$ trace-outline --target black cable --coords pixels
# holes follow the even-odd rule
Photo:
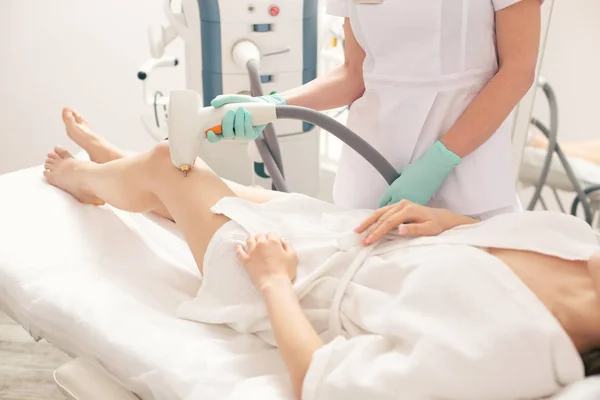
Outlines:
[[[587,195],[580,185],[578,180],[567,158],[563,152],[560,146],[556,143],[554,152],[557,154],[568,178],[573,186],[573,189],[576,194],[576,198],[582,205],[584,209],[586,223],[587,222],[591,224],[593,218],[590,205],[587,201]],[[540,121],[534,118],[531,123],[538,128],[546,137],[549,137],[550,133],[547,127],[543,125]],[[575,207],[575,212],[573,212],[573,207],[571,212],[575,217],[577,205]]]
[[[280,145],[272,123],[269,123],[265,128],[263,132],[263,136],[265,140],[265,147],[261,150],[259,148],[259,153],[266,151],[270,154],[261,154],[261,158],[265,161],[265,158],[272,157],[274,161],[274,165],[279,169],[279,173],[270,170],[269,173],[272,177],[272,182],[275,189],[282,191],[279,187],[286,186],[285,183],[278,182],[278,179],[273,179],[273,175],[281,176],[285,180],[285,175],[283,167]],[[250,60],[247,65],[247,69],[249,74],[251,90],[251,95],[255,97],[264,95],[257,62],[254,60]]]
[[[372,146],[362,138],[347,127],[334,119],[322,113],[307,108],[295,106],[276,106],[277,119],[293,119],[305,121],[315,125],[334,135],[343,141],[347,145],[368,161],[384,178],[390,186],[400,175],[389,161]]]
[[[552,191],[562,213],[566,213],[566,211],[562,202],[560,198],[556,189],[557,188],[552,188]]]
[[[529,204],[527,208],[529,210],[534,210],[536,205],[540,198],[543,189],[546,183],[549,173],[553,156],[557,145],[558,123],[558,108],[555,94],[551,86],[547,82],[543,82],[541,86],[547,98],[550,111],[550,129],[545,129],[546,133],[544,133],[549,140],[547,154],[542,169],[539,180]],[[536,120],[532,120],[533,124]]]
[[[577,215],[577,209],[580,202],[584,207],[584,211],[586,208],[590,209],[589,203],[581,201],[578,195],[574,200],[572,204],[571,210],[571,214],[575,216]],[[593,185],[583,190],[585,196],[584,201],[587,201],[589,195],[595,192],[600,191],[600,185]],[[586,222],[591,225],[593,223],[593,219],[591,215],[588,220],[586,216]]]
[[[274,157],[264,156],[264,154],[270,154],[266,140],[260,136],[255,142],[259,153],[263,159],[263,162],[270,176],[273,183],[273,189],[282,192],[289,192],[286,182],[280,170],[275,163]]]
[[[543,209],[546,211],[548,211],[548,208],[543,197],[539,197],[541,198],[539,199],[541,204],[542,204]]]

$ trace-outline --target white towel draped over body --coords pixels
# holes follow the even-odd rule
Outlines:
[[[553,394],[562,387],[583,378],[583,366],[577,351],[559,323],[527,287],[500,260],[486,252],[486,247],[528,250],[572,260],[587,260],[598,248],[594,234],[584,222],[566,215],[541,212],[503,215],[478,224],[460,227],[433,238],[408,239],[391,235],[375,246],[363,248],[353,230],[371,211],[350,211],[300,195],[292,195],[264,204],[255,204],[236,198],[224,198],[212,210],[232,219],[213,238],[205,257],[203,282],[196,298],[182,304],[177,312],[180,317],[206,323],[227,324],[237,331],[254,333],[275,346],[263,299],[253,288],[235,253],[235,245],[252,233],[274,232],[289,240],[299,255],[298,277],[294,285],[306,315],[327,344],[315,354],[304,383],[303,398],[307,400],[356,399],[499,399],[538,398]]]

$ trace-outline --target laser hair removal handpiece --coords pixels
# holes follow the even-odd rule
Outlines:
[[[216,133],[222,133],[221,125],[225,113],[230,110],[236,110],[242,105],[238,104],[232,104],[217,108],[209,107],[201,107],[202,99],[197,92],[190,90],[177,90],[170,93],[168,130],[172,164],[187,175],[200,151],[200,146],[206,141],[206,134],[210,130]],[[305,121],[318,126],[336,136],[363,157],[391,184],[398,178],[399,174],[389,162],[367,142],[341,123],[322,113],[307,108],[283,105],[275,105],[264,103],[244,103],[242,107],[252,115],[252,122],[255,126],[267,124],[279,119],[293,119]],[[276,169],[275,162],[269,162],[271,166]]]
[[[202,107],[202,99],[196,91],[188,90],[171,91],[169,105],[169,117],[168,124],[171,159],[173,164],[187,175],[200,151],[200,147],[206,139],[206,134],[211,130],[216,134],[222,134],[221,124],[226,112],[232,110],[237,110],[241,104],[230,104],[218,108],[210,107]],[[242,106],[252,115],[252,121],[255,126],[267,124],[277,119],[275,105],[262,103],[249,103]]]

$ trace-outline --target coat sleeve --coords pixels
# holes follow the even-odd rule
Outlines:
[[[327,13],[331,15],[341,17],[345,17],[343,18],[349,17],[349,4],[348,4],[350,0],[328,0],[327,5]]]
[[[522,0],[492,0],[494,8],[496,12],[508,7],[517,3]],[[539,0],[541,4],[542,2],[543,4],[544,0]]]

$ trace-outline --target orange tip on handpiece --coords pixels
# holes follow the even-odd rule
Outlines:
[[[215,134],[217,135],[222,134],[222,125],[217,125],[205,131],[205,134],[208,134],[209,131],[211,131]]]

